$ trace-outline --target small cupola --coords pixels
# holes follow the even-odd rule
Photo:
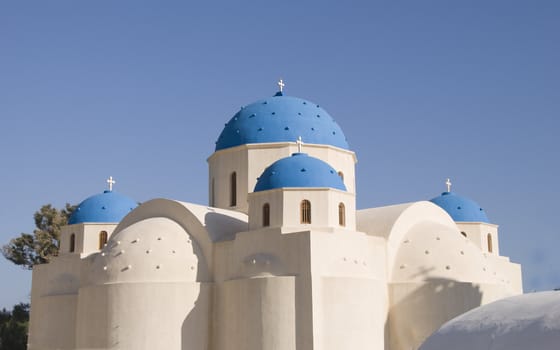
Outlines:
[[[461,234],[479,247],[483,251],[495,255],[499,255],[498,226],[491,223],[486,214],[485,210],[475,201],[451,191],[451,182],[448,178],[446,182],[447,190],[439,196],[429,200],[440,207],[448,213],[455,222]]]
[[[78,254],[87,254],[98,251],[106,244],[113,231],[121,220],[129,213],[138,206],[137,202],[130,198],[117,192],[113,191],[113,185],[117,182],[110,176],[107,180],[109,188],[103,192],[89,197],[82,201],[76,208],[70,217],[67,226],[63,227],[61,233],[61,241],[60,250],[61,254],[71,253]]]
[[[126,196],[112,190],[112,186],[115,182],[111,176],[108,180],[109,188],[102,193],[91,196],[86,199],[79,204],[69,219],[69,225],[74,224],[90,222],[105,222],[118,223],[131,211],[139,205],[134,200]]]
[[[328,164],[320,159],[308,156],[306,153],[295,153],[290,157],[284,158],[277,161],[268,167],[258,179],[254,191],[255,192],[287,187],[294,188],[331,188],[346,191],[346,187],[343,182],[337,171]]]
[[[440,196],[431,199],[430,201],[443,209],[457,222],[480,222],[489,223],[489,220],[483,208],[473,200],[463,196],[461,196],[451,191],[451,182],[448,178],[446,182],[447,187],[447,191],[443,192]]]

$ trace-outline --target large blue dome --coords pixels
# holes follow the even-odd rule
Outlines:
[[[108,222],[115,223],[119,222],[132,210],[138,205],[135,201],[121,194],[111,191],[103,191],[105,192],[90,197],[81,202],[71,216],[69,220],[69,224],[75,224],[89,222]]]
[[[330,165],[319,159],[311,157],[304,153],[295,153],[290,157],[286,157],[275,162],[268,167],[258,179],[254,192],[263,191],[280,188],[290,187],[305,188],[320,188],[327,187],[346,191],[346,188],[341,178],[338,174]]]
[[[453,192],[443,192],[441,195],[430,200],[430,201],[444,209],[456,222],[484,222],[488,224],[489,220],[483,208],[473,200],[458,195]]]
[[[345,149],[350,148],[341,129],[331,116],[317,104],[296,97],[284,96],[280,91],[275,96],[255,102],[242,108],[225,126],[216,143],[215,151],[245,144],[283,142],[295,142],[300,136],[305,143],[330,145]]]

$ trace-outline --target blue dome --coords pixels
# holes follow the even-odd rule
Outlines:
[[[473,200],[458,195],[453,192],[443,192],[441,195],[430,200],[430,201],[444,209],[456,222],[484,222],[488,224],[489,220],[484,210]]]
[[[215,151],[246,144],[258,143],[295,142],[300,136],[305,143],[330,145],[345,149],[350,148],[341,129],[331,116],[317,104],[296,97],[284,96],[280,91],[275,96],[255,102],[242,108],[225,126],[216,143]]]
[[[69,220],[69,224],[75,224],[89,222],[119,222],[132,210],[138,205],[136,202],[128,197],[112,191],[103,191],[105,192],[90,197],[81,202],[71,216]]]
[[[286,157],[275,162],[267,168],[259,178],[253,192],[263,191],[280,188],[289,187],[316,188],[320,188],[327,187],[346,191],[346,188],[341,178],[338,174],[331,166],[319,159],[311,157],[304,153],[295,153],[290,157]]]

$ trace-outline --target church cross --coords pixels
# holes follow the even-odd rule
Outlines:
[[[302,148],[303,144],[301,136],[299,136],[296,142],[297,144],[298,149],[298,153],[301,153],[302,152]]]
[[[115,179],[114,181],[111,175],[106,181],[109,185],[109,191],[113,191],[112,190],[113,185],[116,183]]]
[[[280,91],[281,92],[282,92],[285,85],[282,79],[280,79],[277,84],[278,84]]]
[[[448,177],[445,184],[447,185],[447,192],[451,192],[451,186],[452,184],[449,178]]]

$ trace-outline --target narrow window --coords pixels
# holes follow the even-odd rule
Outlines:
[[[103,249],[103,248],[107,242],[108,236],[107,232],[105,231],[101,231],[99,235],[99,248],[97,249]]]
[[[215,206],[215,180],[216,179],[212,178],[211,183],[211,193],[210,202],[210,206],[213,207]]]
[[[467,237],[467,233],[463,231],[460,232],[461,234],[462,235],[465,237]]]
[[[338,171],[338,175],[342,180],[343,182],[344,180],[344,173],[342,171]]]
[[[237,185],[236,172],[233,172],[230,177],[230,206],[236,206],[237,200]]]
[[[487,236],[488,252],[492,253],[493,251],[492,241],[492,237],[490,233]]]
[[[262,210],[263,224],[264,227],[270,226],[270,207],[269,203],[265,203],[263,206]]]
[[[344,203],[340,202],[338,207],[339,223],[340,226],[345,226],[345,207]]]
[[[300,222],[303,224],[311,224],[311,204],[309,200],[303,200],[300,205]]]
[[[69,252],[71,252],[71,253],[75,251],[75,235],[73,232],[70,237],[70,243]]]

